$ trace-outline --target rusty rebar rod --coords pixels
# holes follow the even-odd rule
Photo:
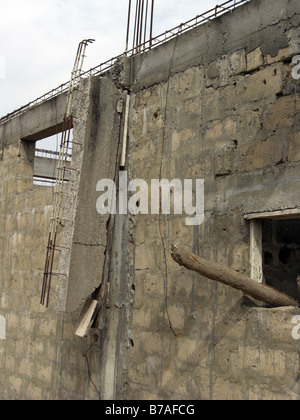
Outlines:
[[[128,11],[127,28],[126,41],[125,52],[126,54],[128,50],[129,36],[130,28],[131,12],[131,5],[132,1],[130,0],[129,0]]]

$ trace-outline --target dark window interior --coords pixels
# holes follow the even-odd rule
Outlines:
[[[262,241],[263,263],[263,275],[265,283],[285,293],[300,301],[300,294],[297,283],[297,276],[300,280],[300,219],[268,220],[264,219],[262,227]]]

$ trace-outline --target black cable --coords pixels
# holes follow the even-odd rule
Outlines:
[[[94,339],[92,343],[88,348],[85,354],[83,354],[83,356],[85,359],[87,364],[88,376],[91,383],[95,389],[99,396],[100,399],[101,394],[101,390],[98,388],[97,387],[94,382],[91,375],[90,364],[89,360],[87,355],[98,340],[99,338],[97,334],[95,334],[94,337]]]

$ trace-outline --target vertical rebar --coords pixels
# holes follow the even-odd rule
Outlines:
[[[136,35],[137,25],[138,9],[138,1],[136,1],[136,5],[135,20],[133,36],[133,41],[132,48],[134,51],[136,44]]]
[[[143,30],[143,26],[144,10],[144,0],[141,0],[141,7],[140,24],[139,33],[138,46],[139,52],[141,52],[142,36]]]
[[[126,39],[126,43],[125,52],[126,54],[128,50],[129,37],[130,27],[131,11],[131,0],[129,0],[128,11],[127,29]]]
[[[139,53],[146,50],[147,36],[148,31],[150,36],[149,44],[148,48],[150,49],[152,45],[153,27],[154,5],[154,0],[152,0],[151,5],[149,0],[136,0],[136,6],[134,26],[133,37],[133,42],[132,49],[134,53]],[[129,52],[128,51],[128,44],[130,29],[130,18],[131,4],[131,0],[129,0],[128,15],[127,27],[126,42],[126,48],[125,53]]]
[[[58,227],[62,222],[62,215],[63,191],[67,166],[68,154],[70,142],[71,131],[73,124],[73,109],[74,99],[80,80],[83,62],[85,55],[85,51],[88,44],[94,42],[92,39],[82,40],[78,46],[76,57],[70,79],[65,109],[59,154],[57,163],[55,184],[54,189],[54,198],[52,214],[50,221],[50,225],[44,271],[41,298],[41,304],[48,306],[49,305],[51,282],[52,278],[55,253],[57,248],[56,243],[58,231]]]
[[[143,47],[145,50],[146,44],[147,29],[148,13],[148,0],[146,0],[145,16],[144,33]]]
[[[153,26],[154,10],[154,0],[152,0],[151,11],[150,28],[150,35],[149,40],[150,38],[149,44],[150,49],[152,47],[153,31]]]
[[[140,24],[141,6],[141,0],[138,0],[138,12],[137,17],[136,34],[135,43],[136,53],[140,52],[139,51],[138,47],[139,43]]]

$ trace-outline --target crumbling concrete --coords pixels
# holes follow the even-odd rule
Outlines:
[[[77,178],[78,185],[71,184],[73,195],[75,210],[72,236],[69,241],[64,241],[64,245],[70,248],[69,266],[67,270],[68,288],[66,296],[67,300],[64,309],[71,312],[82,306],[86,299],[101,283],[105,256],[107,237],[107,226],[109,215],[100,219],[96,209],[96,203],[98,196],[96,189],[97,182],[104,178],[114,179],[118,161],[121,113],[117,109],[117,102],[124,100],[122,91],[117,90],[110,80],[106,78],[93,78],[88,85],[88,89],[84,91],[83,98],[88,96],[89,100],[85,113],[88,115],[88,119],[83,118],[77,119],[75,114],[76,127],[81,132],[74,138],[82,142],[81,153],[81,164],[77,166],[78,173]],[[69,208],[65,213],[66,217],[70,216]],[[62,257],[63,265],[65,262]]]

